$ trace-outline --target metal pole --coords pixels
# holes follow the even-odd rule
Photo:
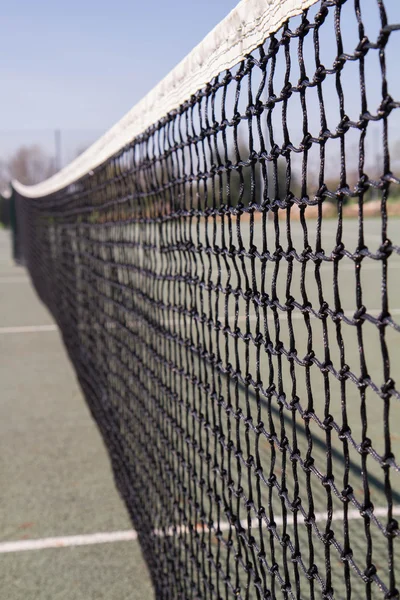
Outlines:
[[[56,131],[55,129],[55,168],[58,172],[61,168],[61,132],[58,128]]]

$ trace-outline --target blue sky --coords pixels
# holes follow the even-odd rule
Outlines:
[[[81,138],[84,145],[85,130],[89,138],[94,137],[111,126],[166,74],[237,4],[237,0],[120,0],[113,2],[106,0],[71,0],[59,2],[52,0],[15,0],[2,3],[0,10],[1,31],[0,42],[0,72],[1,90],[0,131],[0,156],[11,150],[24,139],[52,142],[54,128],[61,128],[64,140]]]
[[[120,0],[115,3],[105,0],[12,0],[0,7],[0,80],[1,84],[0,129],[0,158],[6,158],[21,144],[39,143],[49,152],[54,153],[54,129],[60,129],[62,134],[62,163],[68,162],[78,150],[86,147],[117,121],[166,74],[237,4],[237,0]],[[357,119],[360,104],[358,76],[358,65],[348,63],[344,78],[346,107],[351,117]],[[372,112],[380,102],[380,69],[376,53],[371,52],[367,62],[367,86]],[[354,14],[354,2],[350,0],[343,8],[342,28],[345,50],[352,53],[357,42],[357,25]],[[362,0],[361,4],[367,35],[375,41],[380,25],[377,0]],[[321,53],[324,64],[331,65],[337,51],[332,26],[328,34],[325,30]],[[397,76],[397,52],[391,52],[388,67],[392,95],[398,100],[400,95],[400,80]],[[400,22],[400,0],[384,0],[390,22]],[[337,93],[333,90],[324,97],[328,113],[337,114]],[[395,114],[391,125],[395,138],[400,139],[400,120]],[[319,125],[318,111],[309,118]],[[378,139],[378,132],[373,132],[371,127],[371,142]],[[395,32],[391,45],[400,36]],[[314,55],[310,46],[309,57]],[[312,44],[311,35],[307,42]]]

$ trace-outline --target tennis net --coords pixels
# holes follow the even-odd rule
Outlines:
[[[398,58],[400,47],[400,6],[393,0],[286,0],[279,2],[245,0],[135,108],[80,158],[47,181],[32,187],[13,184],[18,226],[17,254],[26,264],[39,295],[55,317],[90,408],[108,448],[118,488],[125,501],[151,573],[157,598],[330,599],[399,598],[398,588],[400,489],[398,476],[400,393],[395,381],[399,366],[400,256],[398,221],[400,202],[398,143],[400,136]]]

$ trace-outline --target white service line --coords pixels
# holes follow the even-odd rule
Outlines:
[[[133,530],[127,530],[125,531],[119,531],[60,537],[55,537],[39,539],[13,541],[0,543],[0,554],[34,550],[39,550],[53,548],[60,548],[126,541],[133,541],[137,539],[137,532]],[[173,536],[191,532],[188,527],[179,527],[175,528],[171,528],[165,532],[161,530],[154,530],[157,536],[169,535]],[[376,518],[381,517],[387,517],[388,511],[387,507],[378,507],[374,509],[373,514]],[[348,511],[348,520],[362,520],[363,518],[358,510],[352,509]],[[318,512],[314,514],[316,522],[326,521],[327,517],[327,512]],[[334,511],[332,514],[332,521],[343,521],[343,511]],[[224,532],[229,531],[232,526],[226,520],[219,524],[220,531]],[[286,521],[286,525],[292,525],[294,522],[293,516],[287,514]],[[283,518],[277,516],[274,520],[276,525],[281,526],[284,522]],[[259,528],[259,523],[258,519],[252,519],[251,524],[252,528]],[[393,506],[393,515],[400,515],[400,506]],[[299,513],[298,517],[299,525],[304,519],[303,514]],[[244,528],[248,527],[248,521],[244,519],[241,523]],[[202,531],[202,525],[197,525],[197,531]],[[204,529],[208,529],[207,524]]]
[[[32,333],[45,332],[53,332],[58,331],[57,325],[49,324],[51,325],[28,326],[0,327],[0,335],[5,334]],[[89,330],[103,329],[100,324],[90,325],[81,324],[76,328],[82,331]],[[257,315],[251,313],[248,318],[246,315],[240,315],[237,320],[240,322],[246,321],[247,317],[251,323],[257,321]],[[170,319],[165,323],[169,326],[179,325],[179,321],[183,316],[179,315],[174,319]],[[300,320],[304,318],[303,313],[297,311],[292,313],[292,320]],[[366,312],[372,316],[379,316],[381,309],[368,309]],[[280,321],[288,320],[288,314],[284,312],[277,315]],[[353,317],[355,310],[344,310],[344,315],[349,318]],[[400,315],[400,308],[394,308],[389,311],[392,316]],[[115,329],[117,324],[109,321],[106,325],[107,329]],[[125,324],[129,327],[132,327],[142,320],[138,319]],[[274,321],[274,316],[270,310],[266,320]],[[260,310],[260,324],[264,321]],[[310,318],[315,319],[314,315],[310,313]]]
[[[274,521],[277,526],[281,526],[285,523],[288,525],[294,525],[294,518],[292,515],[288,514],[285,519],[283,517],[279,516],[274,517]],[[347,516],[349,521],[363,519],[363,517],[357,509],[350,509]],[[387,517],[388,511],[387,507],[378,507],[374,509],[373,514],[376,518],[383,517]],[[167,531],[167,535],[174,535],[189,532],[188,527],[177,527],[175,531],[173,528]],[[344,514],[342,510],[332,511],[331,521],[343,521],[344,518]],[[318,512],[314,514],[315,522],[325,522],[327,519],[327,511],[323,512]],[[235,528],[226,521],[219,523],[219,528],[222,532],[229,531],[231,526],[233,530]],[[258,519],[251,518],[251,528],[258,528],[260,524]],[[400,506],[393,506],[393,515],[400,515]],[[299,512],[297,516],[298,524],[304,523],[304,516]],[[248,522],[246,518],[240,522],[245,530],[248,526]],[[159,529],[154,532],[159,536],[164,535]],[[201,532],[202,526],[198,525],[196,529]]]
[[[48,325],[28,326],[18,326],[4,327],[0,327],[0,335],[3,334],[30,333],[43,332],[53,332],[58,330],[57,326],[53,324]]]
[[[137,533],[133,530],[121,531],[89,534],[60,537],[54,537],[39,539],[23,540],[8,542],[4,542],[0,543],[0,554],[33,550],[39,550],[51,548],[59,548],[81,546],[124,541],[131,541],[137,539]]]
[[[375,308],[373,309],[367,309],[366,313],[372,316],[378,316],[382,313],[382,309]],[[292,313],[292,319],[296,320],[303,319],[304,317],[303,313],[297,310]],[[353,317],[354,313],[356,312],[356,308],[352,310],[344,310],[343,312],[344,316],[349,318]],[[278,319],[284,321],[289,319],[286,312],[278,312]],[[389,311],[391,316],[400,315],[400,308],[394,308]],[[269,313],[267,316],[267,321],[274,321],[274,316],[269,309]],[[256,321],[258,315],[252,314],[248,316],[250,321]],[[247,319],[246,315],[242,315],[238,317],[238,321],[244,321]],[[260,308],[260,323],[263,319],[262,312]],[[311,313],[309,313],[310,318],[315,319],[316,317]],[[315,306],[315,310],[319,309]]]
[[[0,277],[0,284],[5,283],[29,283],[30,281],[31,280],[27,277],[10,277],[4,276],[6,277]]]

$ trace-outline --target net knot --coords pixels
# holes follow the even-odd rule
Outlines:
[[[318,574],[318,568],[314,563],[307,571],[307,577],[310,579],[314,579]]]
[[[338,373],[338,379],[341,381],[346,380],[350,371],[350,367],[346,364],[342,366]],[[337,319],[340,319],[340,317],[338,313],[336,316]]]
[[[349,547],[348,547],[341,553],[341,557],[342,561],[351,561],[353,556],[353,552],[351,548]]]
[[[275,161],[277,159],[278,159],[281,153],[280,147],[276,144],[274,144],[271,146],[270,153],[270,158]]]
[[[379,258],[381,259],[388,258],[392,253],[392,243],[390,239],[386,238],[382,244],[380,246],[378,251],[379,253]]]
[[[287,82],[283,87],[281,93],[282,96],[286,99],[290,98],[290,97],[292,94],[292,84],[289,82]]]
[[[334,531],[331,528],[322,535],[322,539],[325,544],[330,544],[333,539],[335,538]]]
[[[228,84],[233,78],[233,76],[230,70],[227,70],[223,78],[223,84]]]
[[[283,436],[281,440],[280,441],[280,448],[282,449],[286,449],[289,445],[289,440],[287,436]],[[282,489],[282,492],[288,491]]]
[[[231,124],[235,125],[239,125],[241,121],[241,117],[240,113],[236,111],[233,115],[231,119]]]
[[[314,75],[313,81],[318,84],[323,82],[325,79],[327,74],[325,68],[322,64],[317,67],[317,68]]]
[[[331,487],[334,482],[334,476],[332,475],[328,475],[330,476],[323,476],[321,480],[321,484],[326,488]]]
[[[255,106],[252,104],[248,104],[245,111],[245,114],[248,119],[251,120],[251,118],[257,114],[257,112]]]
[[[394,389],[395,385],[395,381],[391,378],[387,378],[389,379],[381,386],[381,390],[383,394],[387,394]]]
[[[266,390],[267,395],[269,396],[273,395],[276,390],[276,385],[275,383],[271,383]]]
[[[214,328],[215,331],[221,331],[223,328],[223,326],[220,320],[216,320],[213,328]]]
[[[366,307],[363,305],[356,310],[353,316],[354,321],[364,323],[364,319],[362,318],[366,313]]]
[[[300,255],[304,261],[309,259],[311,254],[312,254],[312,249],[310,245],[306,245],[302,251]],[[310,304],[308,303],[307,303],[308,305]]]
[[[247,255],[250,258],[256,258],[258,255],[258,250],[257,246],[253,244],[249,247]]]
[[[348,116],[349,115],[344,115],[338,125],[337,130],[336,130],[339,135],[343,135],[344,134],[350,129],[350,120]]]
[[[384,599],[385,600],[399,600],[400,596],[400,594],[396,587],[392,590],[385,594]]]
[[[240,420],[242,415],[242,410],[239,406],[233,413],[233,415],[236,420]]]
[[[246,385],[251,385],[252,383],[252,377],[250,373],[249,373],[245,376],[244,380]]]
[[[294,498],[291,504],[291,510],[294,512],[298,510],[301,505],[301,498],[298,496]]]
[[[349,485],[347,485],[342,491],[341,493],[343,502],[344,502],[348,503],[353,496],[353,488]]]
[[[314,458],[310,456],[311,457],[307,457],[304,462],[304,468],[309,471],[314,464]]]
[[[379,108],[378,113],[379,116],[384,117],[388,116],[391,112],[395,104],[392,97],[389,94],[385,96],[385,97],[382,101]]]
[[[277,101],[276,96],[275,94],[271,94],[265,102],[265,107],[270,110],[274,108],[275,104]]]
[[[389,537],[397,537],[397,536],[399,532],[399,524],[397,520],[393,519],[390,519],[388,523],[386,529],[386,531]]]
[[[255,336],[254,341],[254,342],[256,346],[260,346],[262,344],[263,340],[263,334],[260,332]],[[262,381],[257,382],[262,385]]]
[[[251,468],[254,464],[254,457],[251,455],[249,455],[247,459],[247,460],[244,461],[246,466],[249,468]],[[250,507],[251,509],[251,506]]]
[[[367,437],[361,443],[359,447],[360,449],[360,454],[365,455],[366,455],[369,453],[369,449],[372,447],[372,443],[371,439]]]
[[[295,304],[294,306],[295,301],[294,297],[290,295],[291,296],[288,296],[285,304],[287,311],[290,312],[295,308]]]
[[[369,181],[368,177],[364,172],[359,178],[356,186],[355,191],[358,194],[364,193],[364,192],[368,191],[369,187]]]
[[[367,375],[363,376],[365,377],[360,377],[357,382],[357,386],[360,391],[363,392],[366,390],[369,384],[369,376]]]
[[[244,491],[242,486],[238,486],[237,488],[233,490],[234,494],[236,498],[240,498],[244,495]],[[241,453],[236,453],[236,458],[238,458],[238,455],[241,456]],[[240,528],[243,529],[241,525],[240,524]]]
[[[290,401],[289,403],[292,408],[293,409],[295,410],[300,401],[300,399],[296,394]]]
[[[259,116],[263,113],[264,109],[263,103],[259,100],[257,100],[254,106],[254,115]]]
[[[289,457],[292,462],[298,461],[301,455],[300,456],[300,451],[297,449],[290,453],[290,457]]]
[[[279,572],[279,566],[276,562],[272,564],[270,568],[271,573],[273,573],[274,574]],[[274,525],[275,527],[275,524]]]
[[[368,513],[372,513],[374,509],[374,507],[373,503],[369,502],[364,504],[360,507],[360,515],[363,517],[370,517],[370,514]]]
[[[291,561],[297,563],[301,558],[301,552],[299,551],[293,551],[295,552],[291,553]]]
[[[328,373],[331,369],[332,365],[332,361],[330,360],[328,360],[321,363],[320,368],[321,373]]]
[[[303,359],[303,363],[305,367],[309,367],[312,366],[313,362],[313,360],[315,357],[315,352],[312,350],[305,355]]]
[[[286,547],[290,544],[290,535],[286,533],[282,535],[280,541],[280,545],[285,548]]]
[[[264,423],[261,421],[257,423],[254,428],[256,433],[258,434],[262,434],[264,429]]]
[[[312,136],[308,131],[303,137],[303,139],[301,143],[300,148],[302,151],[307,150],[309,150],[312,146]]]
[[[390,464],[394,462],[395,457],[393,453],[394,452],[388,452],[384,454],[383,460],[382,467],[390,467]]]
[[[344,255],[344,251],[345,247],[343,243],[344,242],[340,242],[333,250],[331,254],[331,258],[334,260],[340,260],[342,259]]]
[[[318,312],[318,317],[320,318],[324,318],[327,316],[327,312],[329,308],[329,306],[327,302],[325,300],[321,305]]]
[[[348,425],[346,425],[341,428],[340,428],[338,436],[341,441],[343,441],[348,438],[351,434],[351,430]]]

